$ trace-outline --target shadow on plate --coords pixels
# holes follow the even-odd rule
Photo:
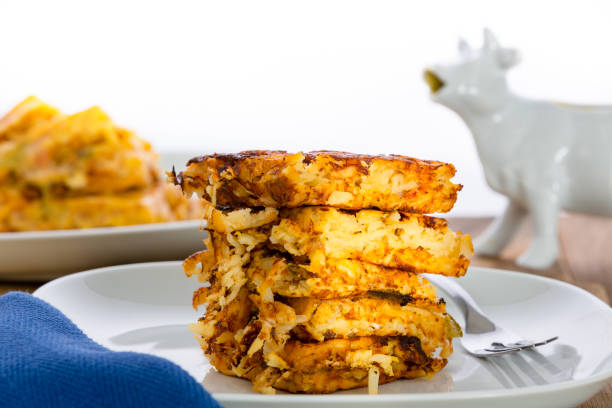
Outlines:
[[[166,325],[143,328],[129,331],[109,338],[109,341],[120,346],[129,346],[147,344],[153,344],[153,349],[174,349],[193,348],[198,346],[187,325],[176,324],[174,325]]]
[[[482,359],[482,364],[492,376],[505,388],[520,388],[529,386],[551,384],[566,381],[573,379],[574,372],[581,358],[574,347],[564,344],[554,345],[553,353],[547,356],[534,349]]]

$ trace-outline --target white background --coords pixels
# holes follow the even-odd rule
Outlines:
[[[431,102],[421,76],[423,67],[455,56],[457,36],[465,36],[474,46],[481,43],[483,26],[491,27],[503,45],[519,48],[524,61],[510,73],[510,85],[521,95],[579,103],[612,103],[612,2],[599,1],[549,2],[527,1],[308,1],[127,2],[0,1],[0,112],[4,112],[28,95],[34,94],[70,113],[97,103],[119,124],[134,129],[161,151],[186,151],[194,154],[259,148],[295,150],[334,149],[365,153],[394,153],[452,162],[458,169],[457,180],[466,185],[452,214],[493,214],[501,210],[504,199],[487,188],[470,134],[456,114]]]

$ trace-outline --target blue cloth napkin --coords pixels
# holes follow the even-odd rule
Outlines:
[[[12,292],[0,297],[0,407],[183,407],[216,408],[221,406],[187,372],[172,362],[155,356],[131,352],[117,352],[109,350],[89,339],[83,332],[58,310],[44,301],[25,293]]]

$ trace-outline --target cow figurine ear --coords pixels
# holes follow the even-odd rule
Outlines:
[[[509,48],[502,48],[494,35],[490,29],[484,28],[484,34],[483,51],[491,53],[495,56],[501,68],[506,69],[510,68],[520,62],[520,55],[517,50]]]
[[[507,48],[502,48],[497,51],[497,58],[500,65],[503,69],[507,69],[512,67],[518,64],[521,59],[520,54],[517,49]]]
[[[499,44],[496,38],[490,29],[486,28],[485,27],[483,34],[484,39],[483,44],[483,49],[486,51],[493,51],[498,49],[499,48]]]
[[[471,55],[470,54],[472,50],[469,44],[465,39],[461,38],[460,38],[458,42],[458,48],[460,55],[465,56]]]

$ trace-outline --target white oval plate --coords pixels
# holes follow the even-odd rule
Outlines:
[[[182,259],[203,248],[202,240],[207,236],[204,231],[200,231],[201,222],[197,220],[114,227],[43,231],[0,233],[0,280],[28,281],[47,280],[71,273],[104,266],[149,261],[164,261]]]
[[[431,379],[403,380],[380,386],[378,396],[367,395],[365,388],[326,395],[261,395],[253,392],[248,381],[219,374],[209,364],[186,325],[196,320],[201,313],[191,309],[191,292],[199,286],[196,280],[184,278],[180,262],[163,262],[110,267],[66,276],[42,286],[34,294],[57,307],[78,325],[92,339],[113,350],[150,353],[174,361],[196,378],[224,407],[313,407],[318,405],[340,407],[428,407],[483,408],[574,407],[597,393],[612,376],[612,309],[586,291],[559,281],[516,272],[474,267],[469,268],[467,276],[458,280],[493,319],[526,338],[543,339],[558,334],[560,340],[537,349],[485,360],[477,359],[466,354],[458,342],[446,368]],[[448,310],[463,326],[463,318],[457,308],[449,301]]]

